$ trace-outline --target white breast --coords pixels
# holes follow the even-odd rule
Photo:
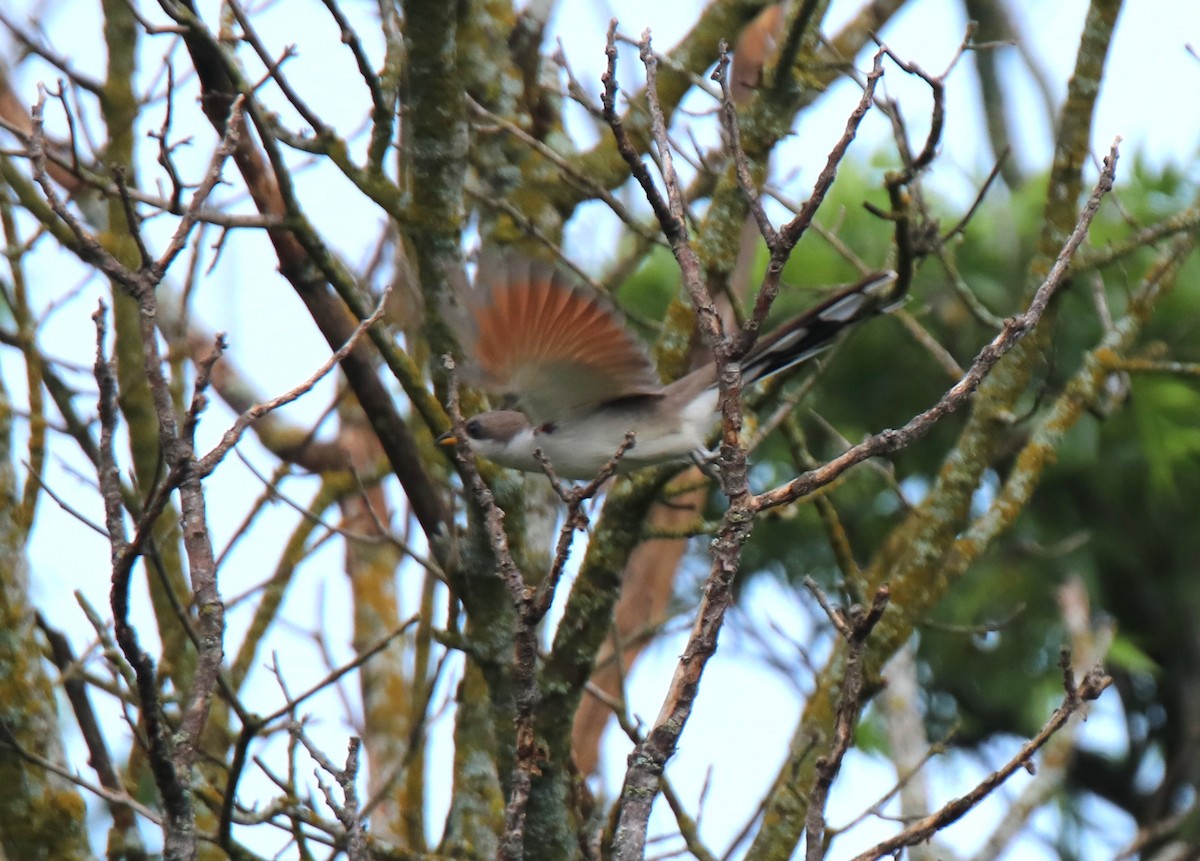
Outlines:
[[[626,472],[652,465],[687,459],[692,452],[704,448],[706,437],[714,424],[717,396],[716,390],[706,390],[681,410],[657,409],[644,402],[627,409],[604,406],[590,413],[569,418],[541,431],[523,431],[502,446],[496,443],[474,444],[476,452],[486,458],[513,468],[537,472],[542,468],[533,455],[534,448],[540,448],[561,478],[590,479],[612,458],[624,440],[627,430],[635,433],[635,445],[625,453],[618,465],[618,471]]]

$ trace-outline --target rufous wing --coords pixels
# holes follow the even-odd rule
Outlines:
[[[552,422],[607,400],[660,391],[656,372],[642,346],[626,328],[620,315],[601,297],[580,285],[556,267],[539,261],[492,253],[481,256],[475,288],[466,304],[473,330],[464,346],[471,356],[476,382],[492,390],[509,394],[535,423]]]

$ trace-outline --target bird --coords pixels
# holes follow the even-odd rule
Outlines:
[[[462,426],[469,449],[478,457],[525,472],[545,471],[534,450],[539,450],[559,478],[592,479],[609,463],[632,430],[633,442],[616,463],[620,474],[676,461],[712,462],[705,443],[718,418],[718,368],[712,360],[665,386],[644,347],[612,304],[552,263],[498,253],[481,254],[475,284],[448,316],[468,354],[463,379],[500,395],[504,408],[474,414]],[[831,346],[841,332],[861,321],[893,309],[902,300],[894,295],[895,271],[876,271],[785,323],[757,341],[740,362],[745,386],[808,360]],[[460,436],[451,430],[437,438],[444,445],[457,444]]]

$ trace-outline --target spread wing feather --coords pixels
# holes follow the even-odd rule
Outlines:
[[[466,300],[468,331],[459,333],[472,359],[474,381],[485,387],[514,397],[521,408],[536,423],[553,422],[607,400],[661,391],[653,365],[640,343],[626,329],[620,314],[601,297],[577,284],[553,265],[521,258],[487,254],[481,259],[475,287]]]

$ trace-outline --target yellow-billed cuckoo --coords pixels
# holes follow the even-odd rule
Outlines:
[[[717,366],[712,361],[664,386],[642,344],[625,327],[622,318],[607,302],[552,265],[523,258],[484,254],[473,290],[467,291],[458,325],[460,340],[468,355],[467,380],[504,396],[507,408],[476,414],[465,423],[466,439],[475,455],[518,470],[542,471],[533,451],[539,448],[561,478],[591,479],[612,458],[630,430],[636,441],[617,464],[620,472],[708,455],[704,445],[718,418]],[[805,361],[829,347],[845,328],[895,307],[895,271],[875,272],[762,337],[740,362],[745,385]],[[451,432],[438,439],[447,445],[458,440]]]

